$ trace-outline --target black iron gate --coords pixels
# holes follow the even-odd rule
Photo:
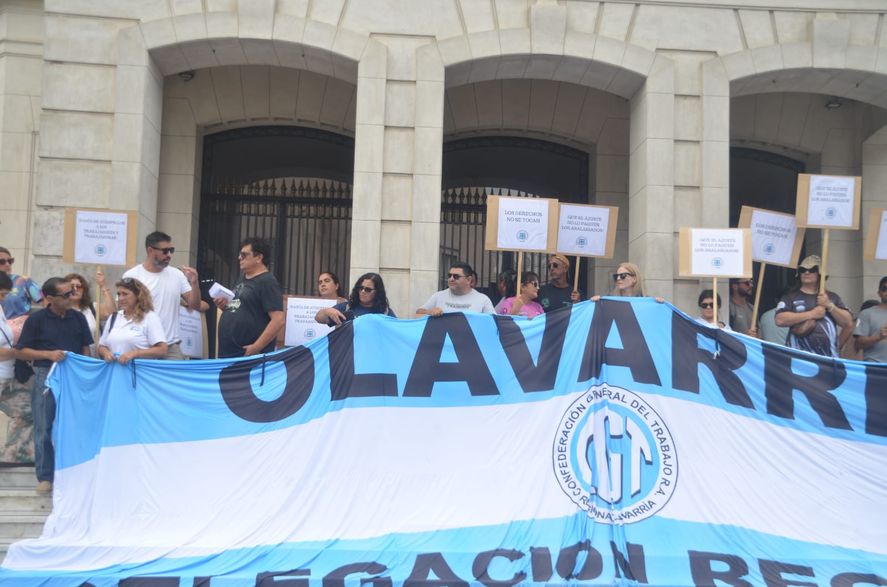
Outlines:
[[[342,280],[347,280],[349,268],[352,196],[350,184],[331,180],[288,178],[263,180],[244,185],[223,181],[211,185],[201,197],[200,222],[198,249],[198,271],[203,279],[215,281],[230,287],[236,282],[239,272],[237,255],[240,242],[247,237],[261,237],[269,241],[272,247],[271,269],[279,281],[285,293],[299,295],[316,295],[316,276],[322,271],[334,271]]]

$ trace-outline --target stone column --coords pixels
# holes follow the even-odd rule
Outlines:
[[[429,39],[393,36],[370,42],[359,63],[356,106],[355,151],[351,263],[351,283],[363,272],[378,271],[383,275],[389,299],[394,310],[401,316],[409,316],[436,286],[439,233],[441,160],[443,129],[443,67],[435,47],[427,46]]]

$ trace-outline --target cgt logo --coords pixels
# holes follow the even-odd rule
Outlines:
[[[528,232],[525,230],[519,230],[516,235],[519,242],[525,242],[528,240],[529,236]]]
[[[673,438],[663,420],[641,396],[630,391],[604,384],[592,387],[572,403],[561,419],[553,446],[553,462],[555,474],[562,490],[575,504],[597,522],[612,524],[633,523],[650,517],[663,508],[672,496],[677,482],[678,464]]]

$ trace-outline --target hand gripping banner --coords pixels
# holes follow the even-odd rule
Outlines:
[[[531,319],[457,313],[418,321],[365,316],[320,339],[261,358],[189,362],[141,361],[125,366],[69,355],[49,380],[59,404],[56,423],[57,467],[53,509],[40,538],[12,544],[0,573],[1,585],[247,586],[598,585],[702,586],[815,585],[845,587],[887,584],[887,366],[822,358],[702,326],[665,303],[604,298]]]

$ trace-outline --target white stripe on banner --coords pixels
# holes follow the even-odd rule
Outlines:
[[[249,436],[206,441],[104,448],[97,459],[57,473],[56,511],[81,511],[69,520],[52,514],[40,542],[21,542],[11,549],[4,566],[10,569],[84,570],[127,562],[210,554],[238,548],[285,543],[366,538],[393,533],[410,533],[566,517],[576,514],[577,506],[562,492],[553,468],[552,448],[561,416],[581,393],[548,401],[465,408],[358,408],[329,413],[302,426]],[[680,471],[674,496],[657,517],[746,528],[782,537],[887,555],[887,525],[870,523],[870,517],[882,515],[887,493],[866,471],[887,469],[887,446],[849,442],[778,426],[692,402],[645,394],[645,398],[673,431]],[[43,556],[56,545],[71,553],[67,560]],[[847,520],[845,525],[817,524],[821,518]],[[528,421],[539,425],[515,429]]]

